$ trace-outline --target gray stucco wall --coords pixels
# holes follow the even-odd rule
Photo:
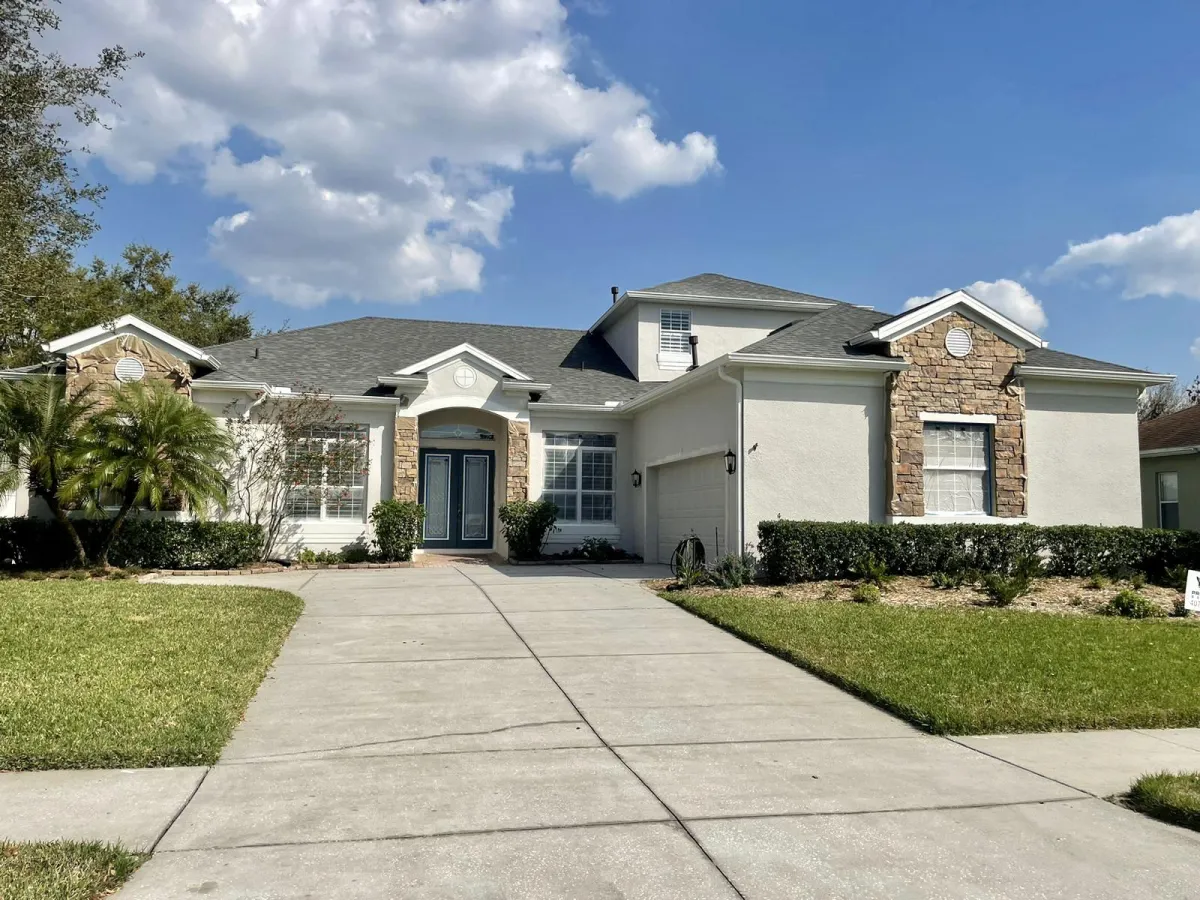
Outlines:
[[[721,455],[735,447],[735,394],[733,386],[713,376],[698,385],[671,396],[636,414],[634,421],[634,463],[643,474],[643,486],[633,492],[635,544],[639,552],[652,561],[657,553],[657,481],[659,468],[673,461],[705,455]],[[737,531],[734,516],[736,480],[731,476],[727,482],[725,535]]]
[[[1044,379],[1026,379],[1027,462],[1029,522],[1040,525],[1065,524],[1140,525],[1142,513],[1136,409],[1138,389],[1132,386],[1108,386]]]
[[[883,375],[814,371],[748,370],[745,377],[746,511],[747,541],[756,541],[759,522],[777,518],[834,521],[882,521],[884,516],[886,423]]]
[[[1145,528],[1159,528],[1157,485],[1157,475],[1161,472],[1176,472],[1178,477],[1180,527],[1189,530],[1200,530],[1200,454],[1191,453],[1184,455],[1142,458],[1141,463],[1141,481],[1142,523]]]

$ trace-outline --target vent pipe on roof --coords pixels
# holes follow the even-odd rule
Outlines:
[[[698,350],[699,336],[695,334],[690,334],[688,339],[691,351],[692,361],[689,371],[696,369],[699,365],[698,358]]]
[[[260,348],[257,346],[255,346],[253,355],[254,359],[259,359],[260,355]]]
[[[612,296],[612,300],[613,304],[617,304],[619,291],[618,286],[615,285],[610,288]]]

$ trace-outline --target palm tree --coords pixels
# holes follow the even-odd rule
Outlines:
[[[17,489],[24,474],[31,492],[45,502],[70,539],[79,565],[86,565],[87,557],[83,544],[63,505],[66,484],[74,475],[81,458],[89,417],[95,405],[86,391],[74,397],[68,396],[64,380],[51,376],[37,376],[17,381],[0,381],[0,493]]]
[[[94,417],[84,463],[86,467],[69,488],[89,488],[93,507],[103,492],[120,498],[119,510],[111,520],[97,555],[97,564],[108,566],[108,554],[130,511],[136,506],[161,510],[169,498],[182,500],[193,513],[203,518],[212,502],[223,508],[227,505],[228,485],[223,469],[230,461],[231,440],[212,416],[164,383],[136,384],[125,385],[113,392],[111,405]]]

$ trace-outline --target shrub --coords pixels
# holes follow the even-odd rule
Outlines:
[[[309,548],[303,548],[297,554],[296,561],[303,565],[336,565],[344,561],[343,552],[329,550],[315,551]]]
[[[1108,586],[1109,580],[1107,577],[1099,573],[1094,573],[1085,580],[1085,587],[1090,590],[1100,590]]]
[[[411,561],[415,547],[421,541],[425,510],[422,505],[411,501],[392,500],[379,501],[370,512],[370,520],[375,532],[374,542],[380,559],[387,562]]]
[[[756,580],[758,568],[758,561],[750,552],[741,554],[728,554],[711,565],[708,570],[708,580],[716,586],[725,589],[736,589],[752,583]]]
[[[851,601],[858,603],[867,604],[878,603],[881,599],[881,592],[878,586],[872,583],[864,581],[856,585],[853,590],[850,597]]]
[[[828,584],[823,591],[820,598],[822,601],[829,602],[838,601],[840,598],[840,592],[836,584]],[[777,592],[781,595],[782,595],[782,592]]]
[[[1178,565],[1165,570],[1160,579],[1159,579],[1163,586],[1171,588],[1181,593],[1186,591],[1188,568],[1186,565]]]
[[[1140,590],[1144,588],[1146,584],[1146,576],[1140,572],[1135,572],[1130,575],[1128,579],[1131,585],[1134,590]]]
[[[983,590],[993,604],[1002,607],[1010,606],[1016,599],[1029,593],[1031,589],[1031,583],[1029,578],[1022,574],[1004,575],[997,573],[989,573],[983,577]]]
[[[363,540],[359,539],[353,543],[344,546],[340,552],[342,562],[350,564],[363,563],[370,561],[373,557],[369,546]]]
[[[873,585],[882,590],[895,580],[895,576],[888,573],[887,566],[870,554],[856,562],[854,576],[862,581]]]
[[[579,550],[582,555],[587,559],[594,562],[605,562],[617,557],[617,551],[607,539],[596,537],[586,537],[581,543]]]
[[[1009,569],[1009,574],[1031,582],[1036,579],[1044,577],[1046,573],[1045,565],[1041,557],[1036,552],[1019,556],[1013,562]]]
[[[1134,619],[1141,619],[1159,617],[1164,615],[1163,611],[1154,603],[1135,591],[1127,589],[1120,592],[1100,611],[1104,614]]]
[[[1176,566],[1200,568],[1200,533],[1127,527],[1002,525],[998,524],[897,524],[831,523],[778,520],[760,522],[758,547],[766,582],[774,584],[845,578],[853,574],[858,561],[871,555],[893,575],[928,576],[936,572],[952,572],[957,568],[1012,575],[1023,558],[1041,556],[1046,574],[1065,577],[1141,572],[1153,580],[1164,578]]]
[[[554,528],[559,508],[551,502],[522,500],[506,504],[499,509],[499,517],[511,556],[518,560],[536,560],[541,556],[548,536]]]
[[[1171,616],[1177,618],[1187,618],[1190,612],[1186,606],[1184,597],[1180,596],[1172,599],[1172,609]]]

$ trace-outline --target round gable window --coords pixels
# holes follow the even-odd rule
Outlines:
[[[145,370],[144,366],[140,360],[134,357],[124,357],[118,361],[115,367],[115,374],[117,379],[124,383],[137,382],[142,380],[145,375]]]
[[[477,378],[477,374],[474,369],[465,364],[458,367],[453,374],[453,380],[458,387],[464,389],[470,389],[476,382]]]
[[[966,357],[972,350],[973,342],[969,333],[961,328],[952,328],[946,333],[945,343],[946,349],[953,357],[960,358]]]

